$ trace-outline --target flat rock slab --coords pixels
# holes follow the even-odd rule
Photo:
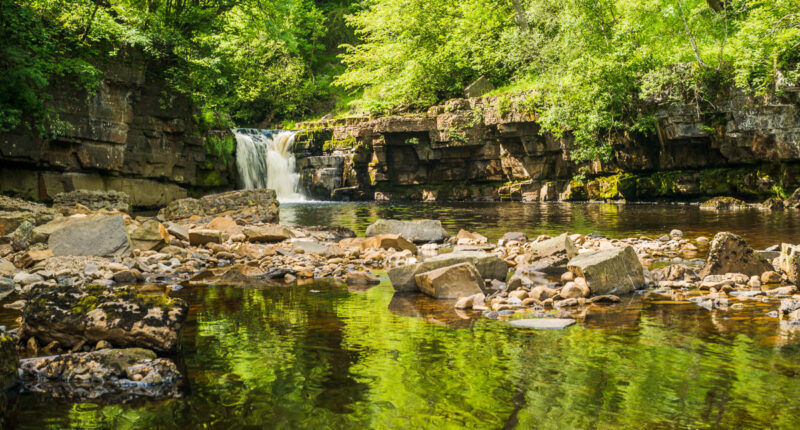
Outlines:
[[[380,219],[368,227],[365,234],[368,237],[377,236],[383,234],[398,234],[411,241],[416,243],[435,242],[442,242],[449,236],[442,226],[440,221],[436,220],[423,220],[405,221]]]
[[[50,234],[48,239],[49,247],[55,256],[96,256],[109,257],[120,256],[125,257],[131,255],[131,244],[121,215],[76,218]]]
[[[574,319],[564,318],[533,318],[531,319],[524,319],[509,321],[512,326],[524,328],[543,329],[563,329],[572,325],[576,322]]]

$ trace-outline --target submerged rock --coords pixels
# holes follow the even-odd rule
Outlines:
[[[530,318],[526,319],[515,320],[508,322],[513,326],[522,328],[545,329],[563,329],[572,325],[576,322],[574,319],[566,318]]]
[[[381,219],[369,226],[366,231],[366,236],[370,237],[385,234],[398,234],[411,241],[417,243],[432,242],[442,242],[449,236],[442,226],[440,220],[419,220],[409,221],[389,220]]]
[[[28,390],[49,393],[57,397],[64,397],[74,400],[105,399],[111,396],[121,396],[126,398],[141,397],[157,398],[178,396],[179,392],[176,384],[182,377],[174,361],[164,358],[158,358],[153,351],[140,348],[104,349],[92,352],[66,354],[53,356],[24,359],[20,362],[20,369]]]
[[[461,297],[470,296],[483,293],[484,283],[480,273],[472,263],[460,263],[454,265],[440,268],[425,272],[415,275],[415,281],[420,291],[432,297],[440,299],[457,299]]]
[[[731,197],[715,197],[702,203],[700,206],[701,209],[714,210],[744,209],[748,206],[744,201]]]
[[[228,216],[235,220],[242,220],[248,223],[262,222],[267,223],[277,223],[279,219],[279,204],[274,190],[266,189],[256,189],[254,190],[240,190],[205,196],[199,199],[189,198],[174,201],[160,211],[159,215],[167,220],[174,221],[188,218],[194,216]]]
[[[749,247],[741,237],[728,232],[719,232],[714,238],[710,246],[709,253],[705,265],[698,275],[703,278],[709,275],[722,275],[728,273],[742,273],[748,276],[759,276],[764,272],[770,271],[774,270],[772,264],[759,254]]]
[[[42,345],[55,341],[63,348],[71,348],[83,342],[94,344],[98,341],[105,340],[118,347],[144,347],[158,351],[169,352],[177,349],[183,324],[188,312],[188,305],[183,300],[162,295],[142,295],[134,286],[111,289],[99,285],[79,286],[53,286],[43,285],[32,288],[23,311],[19,335],[22,341],[35,337]]]
[[[482,252],[454,252],[433,257],[422,262],[393,268],[387,273],[396,291],[401,292],[412,292],[419,291],[415,279],[415,275],[439,268],[467,262],[473,264],[481,275],[481,279],[488,279],[505,280],[508,270],[506,263],[496,255]]]
[[[568,268],[577,277],[584,277],[592,295],[621,294],[627,294],[645,286],[644,270],[633,248],[629,246],[622,248],[615,248],[578,255],[569,261]]]
[[[131,256],[131,243],[126,230],[122,216],[118,215],[107,216],[76,218],[66,223],[60,228],[50,233],[48,241],[49,247],[55,256],[101,256],[105,257],[118,256]]]

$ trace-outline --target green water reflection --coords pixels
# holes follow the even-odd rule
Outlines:
[[[690,304],[662,304],[652,300],[630,301],[629,305],[592,311],[583,324],[561,331],[538,332],[512,328],[506,323],[456,314],[449,305],[419,297],[393,297],[392,287],[384,284],[364,292],[349,292],[347,287],[326,281],[303,287],[262,289],[207,288],[180,292],[192,305],[182,356],[190,383],[184,399],[126,405],[67,404],[27,393],[18,398],[17,428],[437,428],[795,428],[800,420],[800,345],[791,332],[782,332],[776,320],[763,317],[771,304],[734,312],[709,312]]]

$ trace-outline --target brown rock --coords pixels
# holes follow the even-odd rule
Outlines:
[[[193,229],[189,231],[189,240],[190,244],[194,246],[207,244],[208,243],[222,243],[222,237],[221,232],[217,230],[199,229]]]
[[[345,283],[353,285],[362,285],[379,284],[381,281],[368,273],[363,271],[359,271],[357,272],[348,272],[345,276]]]
[[[246,226],[243,231],[247,241],[254,242],[268,242],[266,243],[280,242],[295,237],[294,233],[287,227],[276,224],[269,224],[271,225],[255,226]]]
[[[395,249],[399,251],[408,250],[415,254],[417,253],[417,247],[412,243],[401,236],[396,234],[381,234],[376,236],[367,238],[361,241],[359,246],[361,250],[370,249]]]
[[[721,232],[716,235],[711,243],[708,256],[705,265],[699,274],[700,278],[704,279],[709,275],[732,273],[742,273],[748,276],[759,275],[765,272],[774,270],[770,262],[747,245],[745,241],[740,237],[728,232]]]
[[[436,298],[445,299],[455,299],[466,296],[477,294],[483,292],[484,282],[481,275],[472,263],[461,263],[455,265],[444,267],[415,275],[415,279],[418,287],[422,292]]]

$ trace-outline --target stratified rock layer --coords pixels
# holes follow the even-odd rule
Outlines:
[[[277,223],[279,219],[279,204],[274,190],[263,189],[255,190],[242,190],[210,195],[198,199],[190,198],[177,200],[172,202],[159,212],[164,219],[174,221],[189,218],[193,216],[207,217],[216,217],[227,216],[235,220],[242,220],[248,223]]]
[[[188,305],[182,300],[159,295],[144,295],[131,286],[112,289],[97,285],[91,285],[84,288],[76,286],[55,286],[42,285],[33,288],[23,310],[20,338],[24,340],[34,336],[42,345],[56,340],[63,348],[71,348],[83,342],[91,344],[104,340],[118,347],[143,347],[163,352],[174,351],[178,348],[182,327],[188,311]]]

